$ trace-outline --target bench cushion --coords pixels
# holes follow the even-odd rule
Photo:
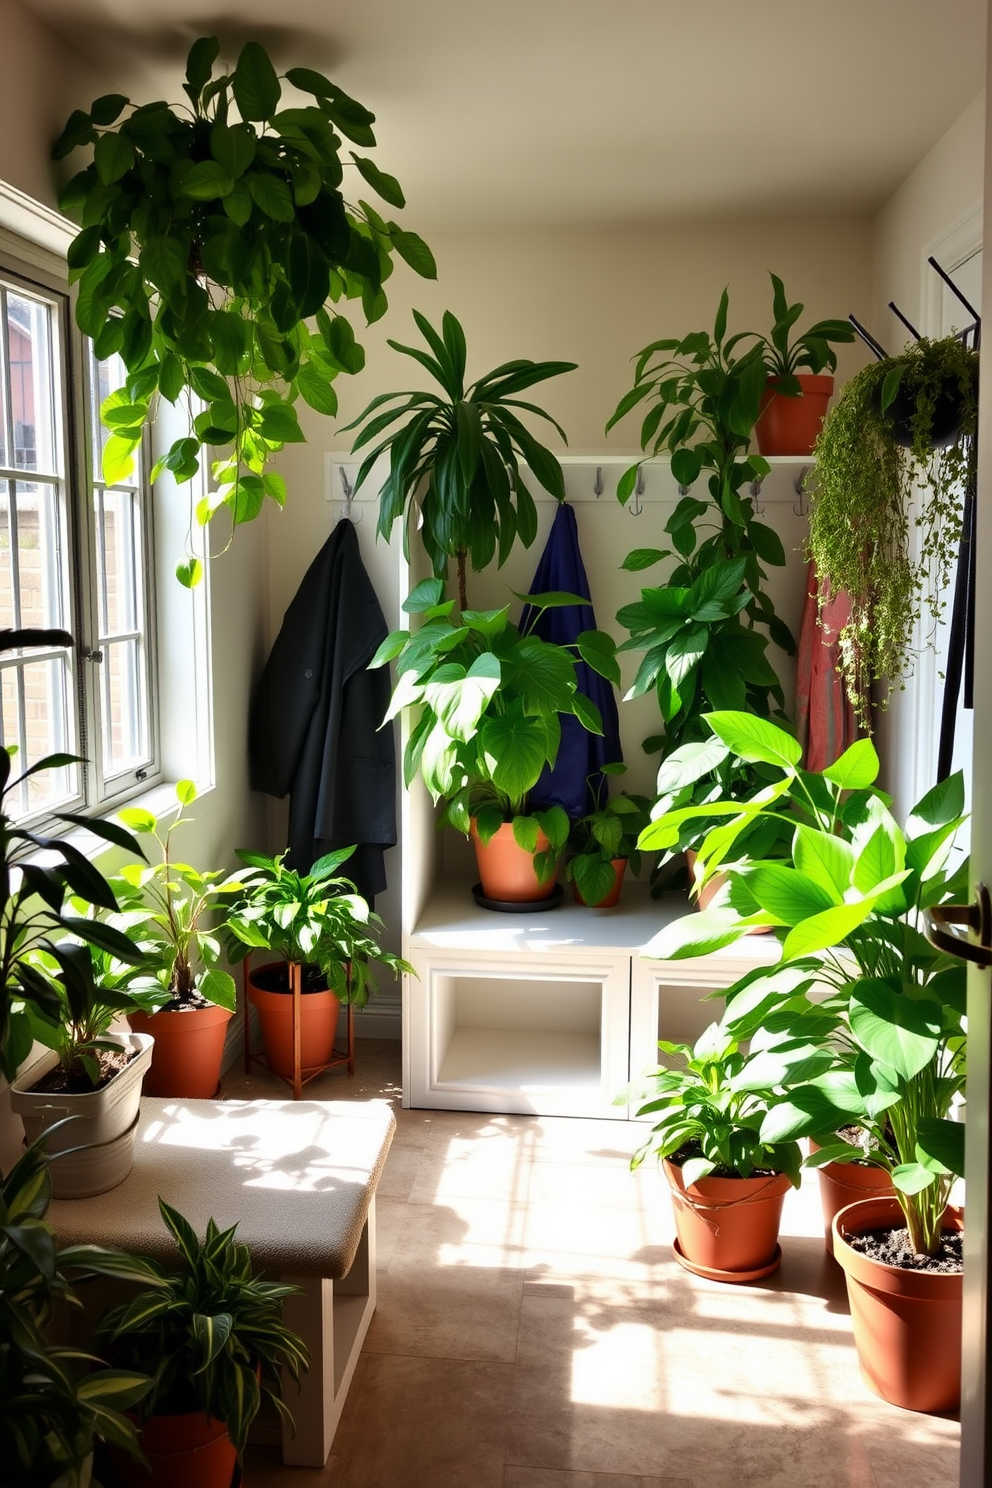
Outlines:
[[[124,1183],[107,1193],[86,1199],[52,1201],[48,1216],[62,1244],[97,1243],[151,1256],[168,1265],[175,1257],[174,1244],[158,1212],[158,1195],[181,1212],[201,1237],[211,1216],[222,1228],[238,1222],[238,1239],[249,1246],[256,1267],[271,1275],[343,1278],[353,1264],[371,1200],[383,1169],[396,1124],[391,1108],[384,1101],[224,1101],[142,1098],[133,1169]]]

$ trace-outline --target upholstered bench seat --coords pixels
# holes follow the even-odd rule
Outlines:
[[[283,1432],[283,1460],[301,1465],[324,1466],[375,1304],[375,1192],[395,1129],[394,1114],[384,1102],[256,1101],[197,1101],[145,1098],[142,1102],[133,1169],[123,1184],[106,1194],[86,1199],[53,1201],[48,1214],[62,1243],[101,1243],[153,1256],[167,1265],[176,1253],[158,1210],[159,1195],[180,1211],[201,1236],[211,1216],[222,1228],[238,1222],[238,1239],[249,1246],[256,1269],[302,1287],[285,1305],[285,1318],[310,1346],[312,1362],[299,1397],[291,1391],[286,1399],[296,1420],[296,1436]]]

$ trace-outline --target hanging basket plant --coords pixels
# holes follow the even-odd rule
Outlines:
[[[870,729],[871,684],[883,684],[876,704],[885,707],[891,690],[912,673],[914,634],[921,618],[930,636],[942,617],[960,541],[964,492],[971,476],[978,405],[978,354],[953,336],[938,340],[921,339],[899,356],[868,365],[846,385],[817,442],[809,554],[829,588],[821,592],[847,592],[852,616],[840,636],[845,683],[862,726]]]
[[[214,451],[212,490],[196,507],[202,525],[225,509],[236,526],[257,516],[267,497],[283,505],[286,483],[267,466],[286,443],[303,441],[296,405],[300,399],[322,414],[336,414],[335,377],[361,371],[365,358],[349,320],[334,307],[358,299],[369,324],[383,316],[394,251],[423,277],[436,278],[435,262],[426,244],[363,200],[348,201],[345,183],[367,187],[391,208],[404,207],[401,185],[362,154],[343,152],[342,135],[361,148],[374,145],[373,114],[316,71],[299,66],[280,78],[260,43],[246,43],[232,72],[213,77],[220,46],[216,38],[200,38],[189,51],[184,88],[189,103],[174,109],[163,101],[133,107],[125,96],[112,93],[73,113],[54,149],[59,160],[80,147],[92,147],[93,161],[67,183],[59,204],[82,225],[67,253],[71,278],[79,284],[75,319],[102,359],[119,353],[127,370],[126,385],[106,399],[100,414],[110,433],[104,448],[104,476],[110,485],[128,477],[144,428],[155,418],[159,399],[188,406],[190,428],[156,464],[152,479],[167,468],[182,483],[196,475],[205,451]],[[190,552],[176,572],[187,585],[200,578],[200,563]],[[305,101],[285,100],[284,81]]]

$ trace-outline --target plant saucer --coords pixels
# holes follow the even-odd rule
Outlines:
[[[771,1261],[760,1267],[749,1270],[725,1270],[707,1267],[691,1261],[685,1256],[677,1239],[673,1243],[673,1248],[676,1259],[681,1266],[692,1274],[711,1280],[728,1283],[748,1283],[762,1279],[774,1273],[779,1268],[782,1257],[781,1245],[777,1244]]]
[[[514,914],[523,914],[557,907],[561,902],[564,890],[561,883],[556,883],[550,894],[532,901],[506,901],[488,898],[483,892],[481,882],[472,886],[473,897],[479,906],[492,911]]]

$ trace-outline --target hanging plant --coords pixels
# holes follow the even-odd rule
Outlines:
[[[884,683],[880,706],[886,706],[889,693],[912,672],[912,637],[922,616],[931,636],[942,615],[960,541],[964,491],[971,474],[978,403],[978,355],[954,336],[938,340],[921,339],[896,358],[886,358],[866,367],[846,385],[817,442],[809,553],[830,592],[847,592],[852,614],[840,637],[844,679],[862,726],[870,728],[871,683]]]
[[[282,82],[261,44],[247,43],[232,73],[212,77],[220,42],[202,37],[189,51],[184,88],[189,103],[174,109],[162,101],[133,107],[125,96],[112,93],[73,113],[54,149],[57,160],[90,145],[94,160],[63,189],[59,205],[82,224],[68,251],[70,278],[79,283],[75,317],[101,359],[119,353],[128,372],[126,386],[105,400],[100,415],[110,432],[104,450],[104,477],[110,485],[127,478],[144,429],[155,417],[159,398],[189,406],[190,432],[175,441],[151,473],[153,480],[166,468],[182,483],[196,476],[205,450],[214,450],[213,489],[196,507],[197,520],[204,525],[223,508],[236,525],[254,519],[267,497],[283,505],[286,483],[267,465],[286,443],[303,441],[295,404],[300,398],[319,413],[336,414],[335,377],[361,371],[365,356],[348,319],[332,307],[358,299],[370,324],[388,309],[383,284],[391,272],[393,250],[422,277],[437,277],[428,246],[363,200],[347,202],[342,188],[346,166],[390,207],[404,207],[401,185],[362,154],[342,160],[342,135],[360,147],[374,146],[373,114],[320,74],[305,67],[289,69],[284,80],[313,101],[302,107],[282,103]],[[191,585],[200,577],[200,563],[190,552],[176,573]]]

